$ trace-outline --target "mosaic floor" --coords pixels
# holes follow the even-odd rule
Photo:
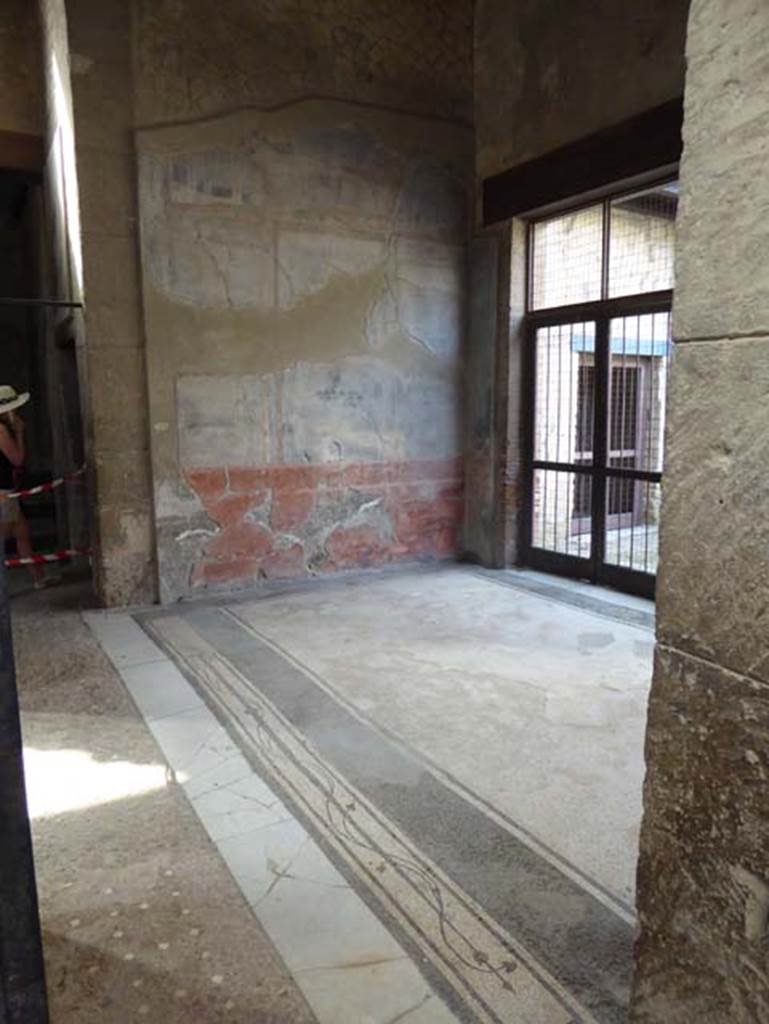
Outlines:
[[[183,605],[138,616],[92,615],[87,620],[118,669],[203,824],[321,1024],[440,1024],[452,1021],[546,1024],[625,1021],[633,936],[632,899],[642,774],[643,723],[651,669],[651,615],[645,602],[610,598],[589,588],[554,586],[535,576],[454,569],[379,575],[288,588],[255,598]]]

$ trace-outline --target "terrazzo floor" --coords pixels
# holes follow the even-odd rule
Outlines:
[[[54,1021],[237,1021],[333,1024],[621,1024],[627,1017],[633,931],[633,881],[639,824],[644,716],[651,669],[653,609],[648,603],[530,574],[449,568],[355,575],[127,614],[75,610],[77,591],[49,591],[44,646],[40,596],[14,598],[28,777]]]

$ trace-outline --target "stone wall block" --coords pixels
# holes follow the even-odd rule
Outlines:
[[[769,822],[766,815],[766,791],[769,767],[765,738],[769,729],[769,687],[663,646],[657,652],[647,734],[645,800],[647,819],[643,830],[638,875],[642,931],[635,950],[639,966],[632,1020],[637,1024],[688,1024],[692,1021],[743,1024],[769,1020],[769,936],[766,929],[769,889],[765,850],[769,847]]]
[[[97,493],[100,497],[98,515],[101,508],[122,507],[128,508],[143,507],[147,502],[147,495],[151,493],[149,460],[146,449],[124,450],[118,451],[110,451],[102,455],[97,452],[94,460],[96,476]],[[106,543],[107,538],[102,536],[102,544]]]
[[[76,155],[78,167],[80,212],[82,229],[88,236],[95,237],[100,235],[136,238],[137,218],[135,171],[134,163],[128,154],[90,146],[79,146]]]
[[[646,802],[656,808],[654,828],[667,833],[673,842],[696,853],[698,848],[757,872],[766,872],[765,849],[769,847],[769,822],[765,814],[765,789],[769,776],[769,757],[764,738],[769,730],[769,686],[731,672],[719,666],[665,646],[658,646],[655,665],[655,686],[650,700],[646,752]]]
[[[123,551],[132,558],[137,558],[141,555],[145,556],[150,547],[152,539],[152,510],[149,504],[135,503],[131,505],[105,507],[99,510],[99,525],[103,535],[102,552],[104,560],[114,565],[119,561],[120,555]]]
[[[155,599],[157,587],[156,568],[153,556],[154,532],[152,509],[148,502],[134,500],[120,505],[100,506],[97,511],[100,542],[100,557],[95,566],[97,588],[103,602],[108,606],[147,604]]]
[[[104,605],[108,607],[141,606],[149,604],[156,600],[157,591],[155,562],[152,556],[145,553],[133,553],[122,550],[114,559],[103,559],[96,572],[97,589]]]
[[[129,237],[109,236],[83,234],[83,268],[85,292],[85,315],[88,349],[115,345],[143,347],[143,341],[140,314],[136,240]]]
[[[90,406],[96,448],[102,459],[109,452],[133,451],[144,452],[147,447],[147,429],[145,409],[146,389],[144,354],[140,348],[120,346],[94,347],[87,349],[88,376],[91,383]]]
[[[663,642],[766,681],[769,675],[769,495],[769,338],[677,345],[672,370],[661,532],[661,552],[658,594],[658,635]]]
[[[677,340],[723,337],[736,334],[769,332],[769,304],[766,300],[769,270],[765,255],[769,241],[769,222],[766,199],[760,187],[769,155],[769,6],[750,0],[694,0],[687,44],[688,61],[682,175],[686,181],[677,221],[676,292],[673,333]]]

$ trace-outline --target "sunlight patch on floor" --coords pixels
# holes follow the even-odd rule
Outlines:
[[[34,820],[91,808],[163,789],[167,784],[167,766],[163,764],[137,764],[125,761],[98,762],[88,751],[75,749],[49,750],[25,748],[24,756],[27,796],[30,818]]]

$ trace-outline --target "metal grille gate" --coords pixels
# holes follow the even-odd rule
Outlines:
[[[670,330],[673,231],[677,194],[676,184],[666,184],[629,196],[619,197],[564,215],[529,225],[529,302],[524,385],[529,400],[525,421],[528,484],[524,526],[526,565],[549,571],[583,578],[652,597],[656,571],[667,371],[671,347]]]

